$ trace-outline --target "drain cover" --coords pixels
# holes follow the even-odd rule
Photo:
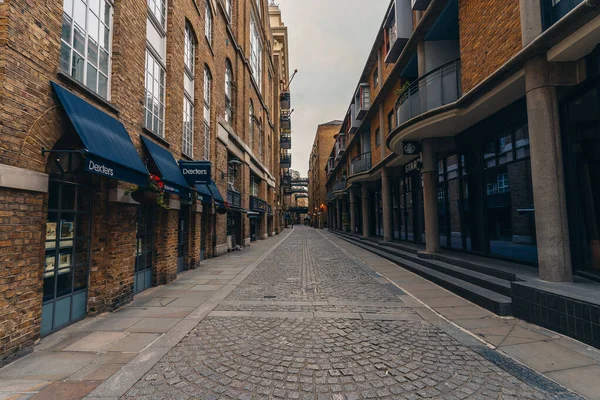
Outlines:
[[[277,297],[272,295],[268,295],[263,297],[266,299],[273,299]]]

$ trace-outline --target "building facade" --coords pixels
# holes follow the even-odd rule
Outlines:
[[[0,364],[29,351],[36,340],[86,316],[116,309],[148,287],[172,282],[180,271],[199,267],[202,259],[224,254],[236,243],[249,244],[252,239],[279,233],[280,118],[281,64],[287,64],[287,52],[276,54],[269,16],[276,10],[264,0],[120,0],[71,0],[44,2],[14,1],[0,3],[0,111],[2,121],[0,144]]]
[[[600,10],[596,1],[534,0],[486,1],[465,0],[394,0],[390,4],[329,157],[327,189],[331,194],[328,210],[334,229],[373,238],[381,242],[403,241],[401,258],[413,251],[424,268],[419,272],[499,313],[514,314],[598,346],[600,342],[600,321],[593,318],[599,307],[593,293],[597,295],[600,272],[596,193],[599,189],[592,164],[599,153],[596,145],[600,131],[598,101],[600,53]],[[473,271],[502,277],[507,281],[490,283],[488,277],[474,276]],[[458,277],[468,283],[457,286],[452,280]],[[443,267],[440,259],[462,270]],[[471,284],[495,293],[469,289]],[[427,259],[438,259],[438,264],[427,263]]]
[[[335,137],[339,132],[342,121],[334,120],[318,126],[310,155],[309,162],[308,206],[311,219],[312,226],[316,228],[323,228],[330,227],[327,217],[327,206],[326,202],[328,195],[326,185],[328,162],[328,158],[332,147],[335,142]]]

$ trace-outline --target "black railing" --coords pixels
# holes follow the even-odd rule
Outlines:
[[[289,110],[291,107],[291,96],[289,91],[285,91],[287,92],[282,92],[280,95],[280,101],[281,109],[284,110]]]
[[[291,130],[291,115],[287,114],[289,115],[282,115],[280,119],[281,123],[281,129],[284,129]]]
[[[352,159],[351,164],[351,168],[350,172],[352,176],[359,173],[365,172],[371,169],[371,153],[367,152],[360,155]]]
[[[285,133],[281,135],[280,140],[280,147],[283,149],[291,149],[291,134],[287,133]]]
[[[237,208],[241,208],[241,195],[240,193],[228,190],[227,193],[227,200],[231,207]]]
[[[585,0],[542,0],[542,17],[543,21],[544,29],[547,29],[567,14],[577,6]]]
[[[263,213],[267,211],[267,205],[266,201],[254,196],[250,196],[250,210],[253,211],[259,212],[263,212]]]
[[[336,181],[333,186],[333,192],[345,190],[347,186],[345,178],[344,180]]]
[[[290,168],[291,166],[291,162],[292,162],[290,154],[283,154],[285,155],[281,155],[281,161],[280,163],[282,168]]]
[[[407,121],[430,110],[434,109],[453,102],[459,99],[461,95],[460,68],[460,59],[457,59],[441,66],[418,79],[410,84],[400,95],[396,103],[396,121],[398,126]]]

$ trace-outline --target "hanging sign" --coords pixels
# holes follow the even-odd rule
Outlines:
[[[180,161],[179,163],[181,171],[183,175],[190,185],[203,184],[210,183],[211,179],[211,170],[212,166],[211,162],[199,161],[190,162],[186,161]]]
[[[421,150],[421,145],[419,141],[403,141],[403,149],[404,155],[413,155],[420,154]]]

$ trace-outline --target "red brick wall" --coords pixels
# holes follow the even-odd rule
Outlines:
[[[519,0],[459,0],[460,47],[462,68],[462,93],[468,92],[507,61],[522,48],[519,4]]]
[[[42,274],[44,262],[44,249],[40,242],[45,234],[45,194],[0,188],[0,365],[30,348],[39,336],[41,320],[42,298]]]

